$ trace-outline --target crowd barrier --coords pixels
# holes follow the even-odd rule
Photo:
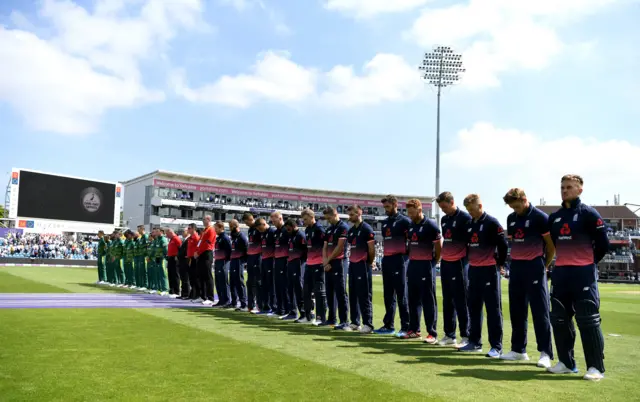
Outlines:
[[[65,259],[50,259],[28,258],[14,258],[0,257],[0,265],[39,265],[62,266],[72,266],[93,267],[97,267],[97,260],[87,260]]]

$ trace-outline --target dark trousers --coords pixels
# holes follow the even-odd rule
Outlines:
[[[512,326],[511,350],[518,353],[525,353],[527,345],[528,313],[530,304],[536,338],[538,351],[546,353],[553,359],[553,351],[551,339],[550,306],[545,263],[543,258],[539,258],[529,261],[513,260],[510,267],[509,288],[509,300],[510,318]]]
[[[194,300],[200,298],[204,299],[202,291],[202,287],[201,280],[198,269],[198,263],[197,258],[191,257],[188,259],[189,273],[189,278],[191,290],[190,294],[190,298]]]
[[[229,276],[229,266],[230,262],[226,260],[219,259],[214,261],[214,273],[215,285],[217,292],[219,302],[218,303],[219,306],[225,306],[231,304],[230,289],[228,280]]]
[[[276,306],[274,275],[274,258],[263,258],[260,269],[261,278],[260,281],[260,290],[262,305],[261,310],[266,312],[275,310]]]
[[[247,296],[244,275],[245,264],[242,259],[232,259],[230,263],[229,278],[232,299],[231,304],[236,307],[239,300],[241,308],[247,308]]]
[[[197,267],[201,285],[202,287],[201,293],[204,300],[214,301],[214,284],[212,271],[213,255],[212,251],[206,251],[197,257]]]
[[[247,255],[247,282],[248,304],[248,308],[251,310],[262,305],[260,291],[260,287],[261,277],[260,272],[261,262],[261,255],[257,254],[255,255]]]
[[[349,285],[350,315],[351,323],[360,326],[362,317],[362,324],[367,325],[373,328],[372,303],[372,267],[364,261],[360,262],[350,262],[348,279]]]
[[[574,349],[576,333],[573,321],[574,315],[580,332],[587,368],[594,367],[604,374],[604,339],[600,325],[601,321],[599,311],[600,301],[595,264],[587,266],[556,266],[551,275],[551,317],[558,359],[569,368],[576,368]]]
[[[97,261],[98,271],[98,280],[101,281],[105,281],[106,279],[106,270],[104,261],[105,259],[104,255],[98,255]]]
[[[432,261],[426,261],[410,260],[408,266],[407,272],[408,284],[408,298],[410,322],[409,330],[416,332],[420,332],[420,324],[422,312],[424,313],[425,325],[425,329],[428,334],[437,337],[437,312],[436,289],[436,278],[435,263]]]
[[[189,260],[185,258],[181,258],[178,262],[179,266],[179,273],[181,284],[181,291],[180,296],[183,298],[188,298],[191,293],[190,279],[189,272]]]
[[[276,308],[278,315],[284,315],[290,312],[292,308],[290,304],[290,300],[288,292],[288,280],[287,257],[275,258],[275,296],[277,304]]]
[[[503,323],[501,299],[500,276],[499,269],[495,266],[469,266],[469,290],[470,330],[469,342],[477,345],[482,346],[483,305],[486,305],[487,322],[489,338],[489,342],[492,348],[502,351]]]
[[[336,305],[337,303],[338,315],[341,324],[348,323],[348,296],[346,290],[346,281],[345,274],[347,261],[343,260],[332,260],[330,263],[331,267],[330,271],[325,273],[328,311],[328,322],[332,323],[336,323]]]
[[[311,315],[313,311],[313,303],[312,294],[315,294],[316,314],[316,319],[324,322],[326,318],[326,302],[325,279],[325,273],[322,264],[315,265],[307,265],[305,269],[304,280],[305,313],[307,319],[311,320]]]
[[[169,294],[180,295],[180,277],[177,256],[169,256],[167,264],[167,269],[169,288]]]
[[[441,279],[441,289],[443,305],[443,310],[444,332],[446,336],[455,339],[456,337],[456,316],[459,324],[461,337],[466,338],[469,336],[469,325],[470,319],[468,305],[468,289],[469,285],[468,274],[468,264],[466,259],[454,261],[441,261],[440,275]]]
[[[397,304],[399,311],[402,331],[407,331],[409,327],[409,317],[407,297],[406,256],[398,254],[391,256],[384,256],[382,263],[383,293],[385,308],[385,315],[383,321],[385,327],[389,329],[394,329],[395,313]]]
[[[290,307],[290,313],[296,313],[296,307],[301,317],[304,315],[305,308],[304,307],[303,284],[303,268],[300,258],[287,262],[288,282],[287,280],[288,290],[288,295]]]

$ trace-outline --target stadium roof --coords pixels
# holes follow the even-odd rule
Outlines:
[[[593,206],[604,219],[640,219],[636,214],[627,207],[622,205],[606,205],[604,206]],[[548,214],[550,214],[558,210],[561,207],[558,205],[554,206],[549,205],[537,206],[537,208]]]
[[[219,185],[229,185],[249,189],[262,189],[275,190],[285,192],[299,192],[311,194],[316,194],[340,196],[348,196],[365,198],[381,198],[389,194],[358,192],[354,192],[335,190],[316,189],[259,183],[231,180],[180,173],[161,170],[154,171],[135,178],[119,182],[126,186],[144,180],[159,176],[164,178],[190,181],[194,181]],[[424,202],[434,202],[435,196],[426,196],[399,194],[393,194],[400,200],[407,200],[413,198],[417,198]]]

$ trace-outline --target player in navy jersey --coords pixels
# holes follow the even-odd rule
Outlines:
[[[364,334],[369,334],[373,332],[372,290],[372,272],[375,256],[375,237],[372,227],[362,220],[362,208],[356,204],[348,208],[349,220],[352,225],[348,232],[347,239],[350,253],[348,275],[350,310],[350,317],[351,323],[347,330],[359,331]]]
[[[456,206],[453,195],[446,191],[438,195],[436,202],[444,213],[441,222],[443,241],[441,255],[440,272],[443,307],[444,337],[438,342],[442,346],[454,345],[459,348],[467,345],[469,333],[469,312],[467,303],[468,297],[468,261],[467,257],[468,237],[468,226],[472,219],[470,215]],[[461,339],[457,341],[456,334],[456,316],[458,320]]]
[[[301,214],[305,227],[305,234],[307,245],[307,263],[304,274],[303,290],[305,301],[304,305],[305,313],[305,318],[297,321],[301,323],[309,323],[318,326],[324,323],[326,319],[326,301],[325,278],[324,268],[322,264],[322,251],[324,246],[325,236],[325,229],[316,222],[314,212],[309,209],[304,209]],[[312,318],[313,303],[311,295],[315,295],[316,313],[316,320]]]
[[[250,212],[245,212],[242,217],[243,223],[249,227],[248,232],[247,265],[246,264],[247,274],[247,282],[248,308],[250,312],[255,314],[259,312],[259,308],[262,304],[260,292],[260,285],[261,277],[260,270],[262,259],[262,234],[255,226],[256,222],[254,217]]]
[[[288,274],[287,267],[289,243],[289,234],[284,226],[284,222],[281,212],[275,211],[270,215],[271,223],[276,227],[275,238],[275,256],[274,269],[275,291],[276,306],[274,306],[275,312],[281,319],[286,317],[289,313],[291,309],[288,293]]]
[[[595,209],[582,203],[579,197],[583,191],[584,180],[578,175],[564,175],[561,180],[562,207],[549,216],[550,234],[555,245],[557,258],[551,277],[551,319],[559,362],[546,370],[558,374],[578,372],[574,357],[575,331],[573,320],[574,314],[580,332],[587,368],[584,379],[598,381],[604,377],[604,339],[601,328],[600,301],[597,283],[597,263],[608,253],[609,243],[604,222]]]
[[[548,229],[548,216],[544,213],[530,204],[523,189],[513,188],[503,198],[504,202],[515,211],[507,217],[507,237],[511,243],[511,258],[509,282],[509,301],[510,317],[512,328],[511,351],[500,356],[504,360],[529,360],[526,350],[527,343],[528,311],[530,303],[538,350],[541,354],[537,366],[543,368],[550,368],[553,355],[551,339],[551,327],[549,315],[549,296],[547,286],[546,270],[551,264],[555,255],[555,248]]]
[[[384,255],[382,262],[383,292],[385,307],[385,314],[382,327],[375,331],[376,334],[391,335],[395,333],[394,320],[395,322],[396,301],[399,311],[401,326],[398,336],[403,336],[409,330],[409,315],[407,299],[407,285],[406,268],[408,259],[407,254],[407,236],[411,222],[409,218],[397,212],[398,203],[397,198],[391,194],[381,200],[387,217],[382,224]]]
[[[323,264],[325,272],[328,309],[328,319],[325,325],[335,325],[335,330],[344,330],[349,328],[348,315],[348,298],[346,290],[346,281],[345,274],[347,262],[345,258],[345,248],[347,237],[348,228],[347,224],[339,219],[337,212],[333,207],[327,207],[323,212],[325,220],[331,225],[326,229],[326,234],[323,251]],[[340,323],[336,326],[336,301]]]
[[[230,268],[229,276],[232,300],[232,305],[237,307],[237,302],[240,301],[240,306],[236,308],[236,311],[248,311],[246,289],[244,277],[244,272],[246,264],[248,243],[246,235],[239,230],[239,221],[232,219],[229,224],[231,235],[232,246]]]
[[[264,218],[259,218],[256,222],[256,229],[262,233],[262,260],[260,268],[260,277],[259,290],[261,293],[262,304],[260,308],[261,310],[258,314],[271,317],[277,314],[273,311],[276,307],[274,275],[275,261],[275,253],[276,231],[274,227],[269,226]]]
[[[441,245],[441,238],[439,229],[434,221],[424,216],[421,202],[415,198],[407,202],[407,213],[412,222],[409,231],[409,261],[407,270],[408,286],[408,296],[410,323],[409,330],[402,338],[407,339],[419,339],[421,335],[420,327],[421,313],[424,313],[425,327],[427,335],[424,339],[424,343],[433,344],[438,343],[437,334],[436,271],[435,266],[440,259]]]
[[[215,285],[218,296],[218,302],[212,306],[216,307],[227,308],[236,307],[231,305],[230,289],[228,280],[229,276],[229,267],[231,259],[232,246],[230,238],[225,231],[224,224],[222,221],[217,221],[214,226],[217,235],[215,244],[214,263],[214,275]]]
[[[306,261],[307,251],[306,239],[304,231],[297,227],[297,222],[293,219],[288,219],[285,223],[285,228],[289,235],[288,256],[287,266],[288,276],[288,296],[291,308],[290,313],[281,319],[286,320],[302,320],[306,319],[304,304],[303,287],[303,279],[304,265]]]
[[[492,358],[499,358],[502,351],[503,324],[500,281],[504,268],[508,247],[503,229],[497,219],[484,212],[481,198],[476,194],[471,194],[465,198],[464,205],[473,219],[468,227],[469,287],[470,333],[468,345],[458,349],[463,352],[482,352],[482,339],[483,303],[486,307],[487,323],[491,348],[486,356]]]

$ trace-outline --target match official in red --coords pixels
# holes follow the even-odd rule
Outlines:
[[[212,270],[213,256],[213,251],[215,246],[216,234],[211,223],[211,215],[206,215],[203,219],[204,230],[203,230],[197,245],[197,249],[194,256],[197,260],[197,265],[198,273],[202,287],[202,293],[204,300],[202,303],[209,306],[213,305],[214,301],[214,286]]]
[[[551,374],[578,373],[574,355],[574,349],[576,332],[573,323],[574,314],[579,329],[587,366],[587,371],[583,378],[587,380],[598,381],[604,377],[604,339],[601,326],[597,265],[610,249],[606,226],[597,211],[593,208],[582,203],[580,197],[583,191],[584,180],[579,175],[564,175],[561,180],[562,207],[549,216],[550,233],[556,248],[557,259],[551,277],[551,319],[559,362],[554,366],[547,369]]]
[[[180,294],[180,278],[178,256],[179,250],[182,244],[182,240],[175,233],[172,229],[167,229],[166,232],[167,238],[169,239],[167,255],[168,260],[167,265],[169,288],[169,296],[172,298],[177,298]]]
[[[189,234],[187,249],[187,256],[189,267],[189,278],[191,290],[189,297],[193,302],[203,302],[204,298],[202,292],[202,287],[198,269],[197,266],[197,259],[195,256],[201,238],[195,223],[190,223],[187,230]]]

